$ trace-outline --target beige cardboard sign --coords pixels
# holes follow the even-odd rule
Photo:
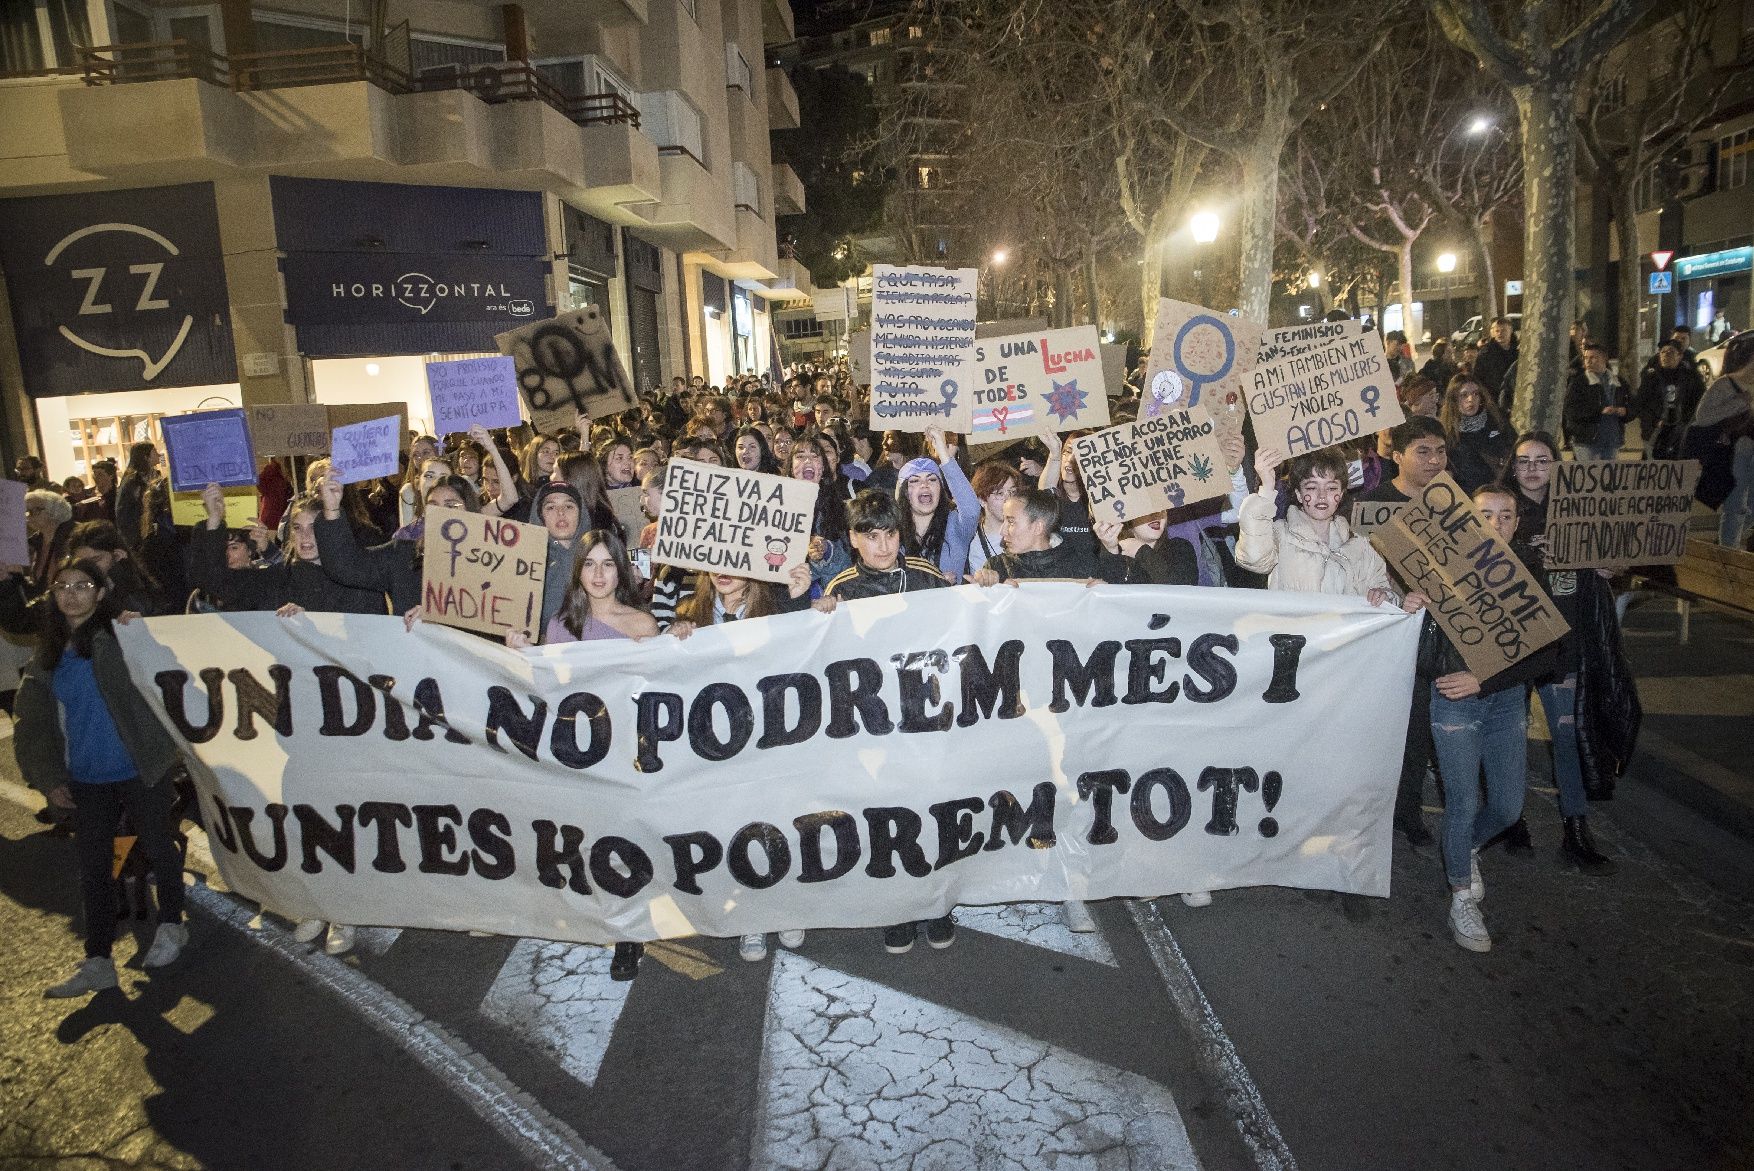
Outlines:
[[[1092,325],[976,339],[971,352],[970,378],[973,388],[971,442],[992,442],[1064,431],[1107,427],[1110,421],[1098,329]]]
[[[656,563],[783,584],[808,555],[818,486],[811,482],[674,458],[667,466],[653,554]]]
[[[1159,302],[1151,356],[1148,367],[1139,417],[1144,418],[1201,405],[1211,418],[1220,441],[1241,436],[1246,413],[1245,380],[1252,372],[1265,326],[1263,322],[1164,297]]]
[[[627,544],[630,549],[636,546],[648,520],[643,511],[644,489],[639,486],[607,489],[611,510],[625,531]]]
[[[1405,502],[1354,501],[1350,515],[1351,526],[1355,534],[1366,536],[1390,522],[1405,506]]]
[[[593,420],[620,413],[638,404],[636,395],[614,346],[610,324],[596,306],[587,305],[495,336],[500,352],[514,359],[520,392],[529,411],[531,423],[538,433],[550,434],[562,428],[578,426],[582,416]]]
[[[1090,514],[1095,522],[1120,521],[1224,495],[1231,485],[1214,426],[1201,408],[1172,412],[1103,430],[1074,441],[1076,456],[1083,477]]]
[[[1277,449],[1290,458],[1346,443],[1393,426],[1405,420],[1379,335],[1360,321],[1339,321],[1271,332],[1249,381],[1248,406],[1260,447]]]
[[[331,427],[329,409],[321,404],[275,404],[246,407],[249,428],[256,453],[260,457],[312,457],[324,455],[329,451]]]
[[[1701,467],[1697,460],[1557,462],[1553,463],[1545,542],[1545,566],[1549,569],[1617,568],[1678,563],[1685,554],[1689,519]]]
[[[515,629],[539,640],[542,596],[547,564],[548,535],[546,528],[452,508],[427,507],[424,524],[422,602],[426,621],[502,636]]]
[[[1461,654],[1470,672],[1485,681],[1563,636],[1570,629],[1543,588],[1507,544],[1492,529],[1450,475],[1441,473],[1389,523],[1376,530],[1369,538],[1401,582],[1430,599],[1430,611]]]

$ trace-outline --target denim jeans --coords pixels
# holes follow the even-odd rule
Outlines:
[[[134,834],[155,875],[159,923],[181,922],[184,894],[181,858],[172,836],[170,781],[148,786],[138,779],[115,783],[91,784],[73,782],[68,785],[75,803],[73,819],[75,846],[79,864],[85,925],[85,952],[88,957],[108,957],[116,934],[118,884],[113,875],[113,844],[125,811],[131,819]]]
[[[1602,445],[1573,440],[1572,447],[1575,459],[1579,461],[1611,461],[1617,458],[1618,450]]]
[[[1589,803],[1584,789],[1576,730],[1575,713],[1577,675],[1573,671],[1560,680],[1540,685],[1537,689],[1548,726],[1551,741],[1554,779],[1558,790],[1560,811],[1564,817],[1586,816],[1589,812]]]
[[[1431,727],[1445,798],[1441,842],[1446,875],[1453,887],[1466,888],[1470,880],[1470,852],[1516,821],[1521,814],[1527,775],[1527,696],[1525,687],[1514,686],[1492,693],[1454,701],[1443,697],[1434,686],[1431,702]],[[1484,765],[1486,801],[1481,802],[1479,778]]]

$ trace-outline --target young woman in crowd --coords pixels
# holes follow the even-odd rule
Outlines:
[[[845,504],[823,481],[827,461],[821,444],[815,438],[805,437],[797,440],[791,450],[791,458],[787,471],[792,478],[818,484],[808,564],[811,577],[818,593],[834,577],[851,564],[851,555],[846,545],[846,521]]]
[[[1444,868],[1452,893],[1448,919],[1453,939],[1463,949],[1488,952],[1492,943],[1480,908],[1486,891],[1479,866],[1479,847],[1520,818],[1527,781],[1527,685],[1551,675],[1558,661],[1551,646],[1484,680],[1469,671],[1458,650],[1428,614],[1422,633],[1415,682],[1431,689],[1430,721],[1445,802],[1440,835]],[[1489,485],[1474,492],[1473,501],[1493,530],[1506,542],[1514,542],[1517,526],[1517,501],[1509,489]],[[1512,546],[1522,556],[1528,551],[1520,543]],[[1486,798],[1480,799],[1482,771]]]
[[[777,466],[784,472],[790,465],[791,452],[796,441],[796,432],[790,425],[780,422],[774,426],[770,436],[769,445]]]
[[[569,484],[578,495],[582,511],[581,528],[621,531],[607,494],[607,483],[600,464],[586,451],[563,454],[557,461],[552,478],[554,482]],[[540,516],[533,508],[529,523],[543,523]]]
[[[403,481],[399,490],[399,527],[413,523],[418,517],[424,492],[431,485],[426,482],[426,466],[429,460],[442,459],[441,446],[436,436],[421,434],[413,439],[404,469]],[[315,493],[316,486],[307,467],[306,493]],[[450,474],[450,464],[446,461],[443,474]]]
[[[638,481],[634,461],[635,444],[626,434],[612,433],[608,438],[595,447],[595,453],[603,472],[606,490],[637,486]]]
[[[1063,435],[1051,434],[1045,438],[1049,456],[1040,474],[1038,487],[1053,493],[1059,502],[1059,534],[1074,556],[1082,556],[1094,563],[1098,549],[1081,472],[1076,460],[1074,440],[1089,432],[1079,431]]]
[[[36,653],[21,682],[15,708],[14,749],[22,776],[57,808],[71,810],[80,873],[86,957],[69,979],[46,990],[50,998],[72,998],[118,986],[111,952],[116,929],[117,885],[112,866],[115,835],[126,813],[154,875],[158,906],[158,927],[141,963],[150,970],[174,963],[189,940],[182,918],[184,895],[182,864],[171,824],[173,773],[182,762],[175,744],[132,681],[111,624],[120,619],[106,574],[91,560],[65,562],[53,575]]]
[[[68,556],[73,560],[89,560],[97,564],[109,578],[111,595],[118,611],[151,616],[172,612],[178,600],[165,597],[157,584],[139,562],[132,557],[119,531],[112,522],[97,520],[77,523],[68,538]]]
[[[970,545],[981,525],[982,502],[954,457],[943,429],[933,425],[925,434],[934,458],[913,459],[899,470],[895,494],[907,517],[902,527],[902,542],[907,555],[934,563],[949,581],[960,581],[966,569]]]
[[[1248,573],[1238,568],[1227,540],[1229,530],[1250,490],[1242,466],[1246,449],[1241,435],[1222,441],[1226,458],[1239,469],[1231,474],[1229,499],[1217,498],[1137,518],[1127,524],[1128,536],[1102,541],[1110,553],[1122,553],[1131,560],[1126,581],[1131,584],[1175,584],[1213,587],[1244,586]],[[1105,526],[1098,527],[1099,537],[1115,532]]]
[[[1598,849],[1589,825],[1590,796],[1608,796],[1628,765],[1642,717],[1634,678],[1622,649],[1620,625],[1607,570],[1545,570],[1545,534],[1552,467],[1559,459],[1555,440],[1543,431],[1521,435],[1514,450],[1514,491],[1518,514],[1516,540],[1531,549],[1543,568],[1545,588],[1570,629],[1557,645],[1555,673],[1535,684],[1549,732],[1553,775],[1563,822],[1561,858],[1587,875],[1614,874],[1615,864]],[[1506,836],[1513,841],[1528,842],[1527,824],[1519,818]]]
[[[1483,387],[1469,375],[1457,375],[1449,383],[1438,418],[1445,430],[1450,473],[1465,491],[1470,492],[1488,483],[1501,482],[1507,469],[1514,441],[1514,434],[1501,409]]]
[[[987,459],[977,465],[970,480],[970,486],[981,506],[981,518],[970,544],[964,569],[965,575],[973,575],[1003,551],[1002,531],[1004,502],[1023,488],[1025,479],[1016,467],[1002,459]]]
[[[777,474],[778,468],[768,443],[761,430],[753,425],[745,425],[737,431],[734,443],[735,465],[746,471]]]
[[[417,619],[421,600],[423,520],[405,528],[391,542],[364,548],[342,513],[342,486],[331,476],[320,481],[319,496],[323,511],[315,526],[320,567],[338,585],[388,595],[393,613],[402,615],[410,624]],[[474,488],[466,479],[450,475],[426,489],[422,502],[423,516],[425,507],[450,507],[478,513],[481,507]]]
[[[118,485],[116,501],[116,523],[131,551],[138,552],[145,536],[155,519],[152,499],[159,481],[157,471],[161,458],[155,445],[147,440],[131,444],[126,465]]]
[[[1341,512],[1346,493],[1347,466],[1332,448],[1294,459],[1287,470],[1294,496],[1284,519],[1275,520],[1278,470],[1285,458],[1276,448],[1261,448],[1254,462],[1262,487],[1242,502],[1239,517],[1240,533],[1235,555],[1239,567],[1268,575],[1269,589],[1363,596],[1374,606],[1397,598],[1383,560],[1366,538],[1354,534]]]
[[[208,485],[202,494],[207,519],[191,531],[189,550],[193,582],[227,611],[276,611],[287,616],[303,611],[372,614],[386,613],[382,591],[351,589],[337,582],[322,568],[315,527],[324,512],[320,499],[310,496],[297,498],[287,509],[290,531],[281,559],[271,564],[234,566],[227,563],[224,494],[217,485]]]
[[[521,489],[525,500],[530,500],[536,487],[551,480],[556,462],[561,454],[560,445],[554,437],[537,434],[522,449],[519,458]]]
[[[485,427],[475,423],[470,429],[470,446],[461,450],[475,450],[486,453],[486,469],[482,470],[480,458],[475,462],[479,473],[473,476],[464,474],[464,478],[478,485],[478,494],[482,504],[481,511],[487,515],[511,517],[516,520],[516,510],[521,497],[518,483],[497,444]]]
[[[479,487],[483,462],[486,457],[486,449],[492,446],[491,442],[484,445],[475,437],[473,427],[468,437],[453,439],[446,453],[454,472]]]

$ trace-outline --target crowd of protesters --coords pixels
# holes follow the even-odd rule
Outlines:
[[[1394,342],[1405,423],[1370,440],[1294,459],[1233,443],[1228,496],[1115,524],[1092,519],[1068,435],[988,446],[977,456],[953,434],[870,431],[867,388],[853,384],[843,365],[803,368],[781,382],[745,377],[718,388],[678,377],[621,415],[542,435],[524,428],[411,438],[400,475],[344,486],[327,460],[271,461],[262,469],[255,524],[229,528],[221,489],[207,488],[201,524],[176,526],[157,448],[136,442],[123,469],[99,460],[92,481],[51,485],[32,456],[14,469],[25,483],[30,564],[0,567],[0,627],[39,638],[14,702],[20,768],[75,838],[85,904],[86,960],[51,996],[76,996],[117,983],[110,952],[117,899],[110,844],[126,818],[157,886],[159,927],[144,964],[168,965],[186,943],[172,793],[181,771],[173,744],[128,681],[112,625],[142,615],[205,611],[390,613],[419,622],[423,516],[434,505],[491,513],[543,526],[550,538],[539,642],[687,637],[699,627],[962,583],[990,586],[1040,578],[1217,588],[1269,588],[1356,596],[1378,605],[1422,608],[1348,521],[1350,500],[1405,501],[1447,469],[1548,588],[1573,629],[1564,641],[1488,680],[1475,677],[1429,615],[1424,623],[1395,813],[1396,828],[1414,847],[1434,841],[1422,814],[1427,790],[1444,805],[1438,840],[1453,940],[1469,950],[1488,950],[1479,850],[1498,836],[1525,848],[1526,731],[1533,692],[1549,725],[1566,863],[1592,876],[1613,873],[1589,831],[1590,800],[1607,794],[1630,752],[1626,713],[1637,711],[1610,586],[1596,571],[1546,573],[1541,552],[1548,478],[1564,447],[1546,433],[1513,434],[1506,411],[1516,354],[1509,321],[1499,320],[1485,346],[1435,350],[1421,368]],[[1667,341],[1634,393],[1608,374],[1599,349],[1585,344],[1564,401],[1567,439],[1577,458],[1614,458],[1630,418],[1643,422],[1648,455],[1699,455],[1723,492],[1724,534],[1744,540],[1754,496],[1754,332],[1731,340],[1721,378],[1702,386],[1680,340]],[[651,555],[664,465],[677,457],[809,480],[820,486],[807,561],[784,586],[656,564]],[[888,951],[954,943],[948,917],[884,930]],[[338,955],[354,944],[348,924],[302,921],[295,934]],[[633,979],[642,949],[618,945],[611,974]],[[1137,412],[1136,377],[1111,405],[1117,423]],[[1087,907],[1066,903],[1071,929],[1094,930]],[[637,490],[642,516],[615,507],[619,489]],[[745,959],[766,956],[765,936],[740,941]],[[779,933],[786,947],[803,943],[801,931]],[[1183,893],[1197,907],[1209,892]]]

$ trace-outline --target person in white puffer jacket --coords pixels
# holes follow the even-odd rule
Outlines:
[[[1269,589],[1365,596],[1374,606],[1397,599],[1384,561],[1365,537],[1353,533],[1346,519],[1339,514],[1346,494],[1347,469],[1338,451],[1329,448],[1291,461],[1287,475],[1293,487],[1292,505],[1283,520],[1274,520],[1277,504],[1277,471],[1284,458],[1280,451],[1262,447],[1254,459],[1262,487],[1243,501],[1239,513],[1240,534],[1235,554],[1239,566],[1268,576]]]

